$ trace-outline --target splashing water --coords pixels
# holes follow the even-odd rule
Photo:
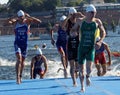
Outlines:
[[[62,67],[62,65],[60,61],[60,57],[57,51],[56,47],[53,47],[50,40],[30,40],[28,44],[28,57],[26,58],[25,65],[26,65],[23,74],[23,78],[25,79],[29,79],[30,77],[30,65],[31,59],[32,57],[34,52],[31,52],[35,44],[37,44],[40,48],[44,42],[45,44],[46,42],[46,48],[44,49],[42,49],[44,55],[47,57],[48,61],[48,71],[45,76],[45,78],[58,78],[63,77],[63,71],[59,71],[61,72],[57,73],[57,70]],[[15,56],[13,42],[14,44],[14,35],[10,36],[1,36],[0,39],[0,70],[0,79],[15,79],[15,68],[16,58]],[[120,76],[120,57],[112,57],[112,62],[113,64],[108,68],[112,69],[110,70],[106,73],[106,76]],[[118,38],[120,41],[120,37],[106,37],[105,40],[109,45],[111,50],[114,51],[119,51],[120,49],[120,42],[118,42]],[[92,72],[92,76],[96,76],[96,72],[97,72],[95,67],[93,64]],[[68,68],[68,73],[69,71],[69,66]],[[70,74],[69,75],[70,77]]]

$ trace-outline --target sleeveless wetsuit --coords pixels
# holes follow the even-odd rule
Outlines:
[[[26,23],[22,24],[17,23],[14,30],[15,32],[15,38],[14,45],[16,54],[17,52],[21,53],[23,57],[26,57],[27,44],[28,38],[28,33],[29,29],[28,31],[28,25]]]
[[[73,37],[69,36],[68,41],[68,60],[73,60],[77,61],[77,57],[78,49],[79,40],[79,36]]]
[[[83,21],[81,27],[81,39],[79,44],[78,53],[78,60],[79,64],[84,64],[86,58],[87,61],[93,61],[94,63],[94,59],[95,51],[94,46],[96,35],[95,36],[96,32],[97,26],[95,22],[88,23],[85,21]]]
[[[67,34],[65,30],[64,32],[63,28],[62,30],[60,26],[58,30],[58,35],[57,39],[56,44],[58,51],[60,48],[64,48],[63,49],[66,54],[66,50],[67,40]]]
[[[105,52],[104,54],[105,47],[104,49],[104,44],[102,43],[101,47],[99,47],[101,48],[95,51],[95,64],[100,63],[101,64],[105,64],[106,63]]]
[[[70,18],[68,21],[68,24],[67,31],[66,31],[68,36],[68,40],[67,44],[68,46],[66,47],[68,47],[67,51],[68,55],[68,60],[73,60],[77,61],[78,58],[77,57],[78,46],[79,40],[79,36],[78,36],[74,38],[73,39],[70,35],[70,32],[72,28],[75,24],[75,22],[71,22]],[[75,41],[76,41],[76,42],[75,43]]]
[[[76,23],[72,23],[69,18],[68,22],[68,26],[66,31],[68,36],[70,35],[70,31],[74,25]]]
[[[42,57],[38,62],[35,56],[36,61],[34,65],[34,67],[33,78],[35,79],[37,74],[41,74],[39,73],[43,72],[42,67],[41,66],[43,62]]]

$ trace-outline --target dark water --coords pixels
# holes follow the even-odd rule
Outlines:
[[[48,61],[48,71],[45,77],[48,78],[54,78],[63,77],[63,73],[62,71],[58,73],[57,74],[57,70],[61,67],[62,67],[60,60],[60,57],[58,53],[57,52],[56,47],[53,47],[50,40],[30,40],[28,44],[28,57],[26,58],[25,65],[26,65],[23,74],[23,79],[29,79],[30,77],[30,62],[32,57],[34,56],[32,51],[35,44],[39,45],[40,48],[44,42],[47,46],[46,49],[42,49],[44,55],[47,57]],[[0,80],[5,79],[14,79],[16,78],[15,67],[16,57],[15,57],[13,44],[14,40],[14,35],[10,36],[0,36]],[[120,76],[120,57],[116,57],[112,56],[112,63],[113,63],[110,68],[111,68],[111,70],[107,72],[106,76],[111,76],[109,75],[116,76]],[[106,37],[104,41],[109,44],[111,51],[120,51],[120,37]],[[96,70],[93,64],[92,75],[92,76],[96,76]],[[69,73],[69,69],[68,67],[68,71]],[[69,75],[70,77],[70,74]]]

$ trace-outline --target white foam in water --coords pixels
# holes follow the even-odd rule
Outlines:
[[[50,61],[49,60],[48,65],[50,68],[48,68],[48,72],[47,76],[50,78],[55,78],[53,77],[59,78],[63,76],[63,72],[61,70],[58,74],[57,71],[60,67],[62,67],[62,65],[60,63],[60,61],[56,62],[57,61]]]
[[[28,50],[32,49],[36,43],[40,48],[44,42],[45,44],[46,42],[46,48],[41,50],[43,51],[43,54],[47,57],[48,61],[48,71],[45,77],[48,78],[58,78],[63,77],[63,73],[62,69],[58,74],[57,71],[58,69],[62,67],[63,67],[60,61],[60,56],[58,55],[56,47],[54,47],[51,45],[51,41],[49,40],[30,40],[28,44]],[[11,36],[0,36],[0,66],[15,66],[16,58],[14,52],[14,47],[13,45],[14,41],[14,37],[13,35]],[[110,35],[110,33],[108,37],[107,36],[104,41],[109,44],[111,50],[114,51],[120,51],[120,40],[120,35],[118,35],[116,32],[114,35],[115,35],[119,36],[119,37],[109,37]],[[115,76],[120,76],[120,57],[114,58],[116,57],[112,57],[112,63],[113,63],[110,68],[111,68],[111,70],[107,72],[106,76],[112,75]],[[31,59],[33,56],[34,55],[28,55],[27,60],[26,58],[25,64],[27,65],[25,69],[24,74],[25,78],[30,78],[30,63]],[[92,76],[96,76],[96,69],[94,65],[93,64],[92,75]],[[68,74],[69,72],[69,67],[68,69]],[[27,53],[29,54],[29,52]],[[12,70],[11,72],[13,72]],[[5,76],[7,77],[7,75]],[[9,78],[5,78],[7,79]],[[113,35],[113,32],[112,34]],[[69,75],[70,77],[70,74]]]
[[[15,61],[11,61],[7,59],[4,59],[0,58],[0,66],[14,66],[15,65]]]

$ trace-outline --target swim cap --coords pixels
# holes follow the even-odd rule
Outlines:
[[[23,16],[26,14],[21,10],[20,9],[17,13],[18,17]]]
[[[39,47],[36,43],[34,46],[35,49],[39,48]]]
[[[43,43],[42,48],[46,48],[46,43]]]
[[[60,21],[64,21],[67,17],[64,15],[60,18]]]
[[[94,5],[90,4],[88,7],[87,5],[86,12],[96,12],[96,9]]]
[[[69,14],[77,13],[77,10],[73,7],[72,6],[69,10]]]
[[[36,51],[36,55],[42,55],[42,50],[39,48],[37,48]]]

